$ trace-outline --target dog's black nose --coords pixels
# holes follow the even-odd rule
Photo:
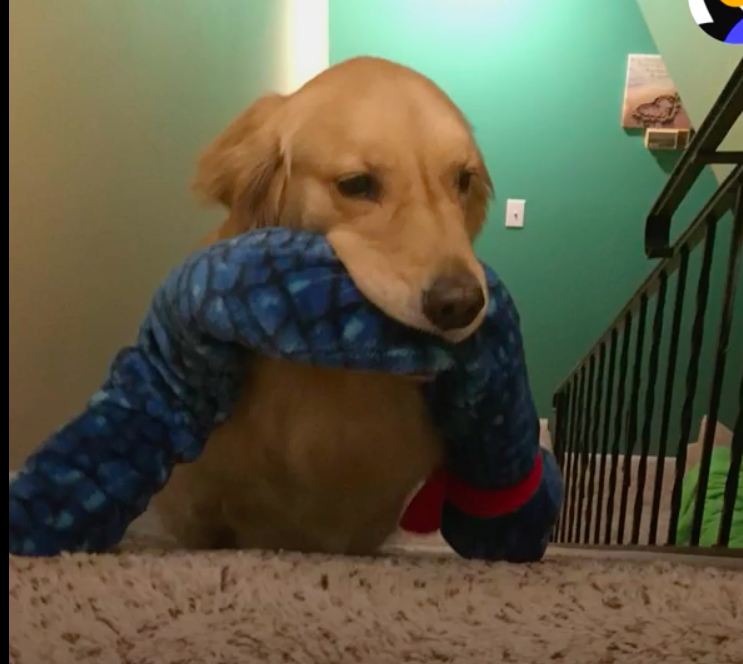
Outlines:
[[[464,328],[471,324],[477,317],[485,305],[485,295],[479,282],[473,274],[467,271],[457,271],[437,278],[432,285],[423,295],[423,312],[427,319],[440,330],[444,332]]]

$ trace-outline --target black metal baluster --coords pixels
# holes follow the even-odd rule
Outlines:
[[[553,446],[553,451],[559,469],[564,477],[564,453],[566,442],[566,426],[568,417],[569,399],[569,386],[562,389],[554,395],[553,402],[555,413],[555,434]],[[560,527],[563,513],[559,513],[551,538],[553,542],[559,541]]]
[[[729,547],[736,501],[738,495],[741,466],[743,455],[743,380],[742,378],[739,391],[739,408],[731,448],[731,461],[725,488],[723,508],[718,542],[719,546],[725,548]]]
[[[596,480],[597,460],[599,445],[599,437],[601,421],[602,405],[604,390],[605,369],[606,361],[606,344],[602,344],[599,353],[599,361],[596,388],[596,403],[593,418],[593,432],[591,436],[592,443],[589,470],[589,478],[587,490],[587,498],[585,530],[583,540],[583,544],[590,544],[591,532],[591,528],[593,520],[593,509]]]
[[[667,275],[664,271],[660,276],[660,283],[653,323],[652,336],[648,374],[648,383],[646,388],[644,421],[642,430],[641,453],[637,476],[637,490],[634,508],[631,543],[635,545],[639,543],[643,512],[648,457],[650,450],[653,417],[655,408],[655,395],[660,355],[660,347],[663,333],[668,279]]]
[[[702,446],[702,453],[690,542],[690,546],[696,546],[700,543],[714,442],[725,375],[726,362],[734,311],[734,300],[737,281],[740,269],[741,246],[743,242],[743,182],[738,191],[734,215],[734,221],[725,280],[722,311],[720,320],[709,407],[707,425]],[[742,344],[739,339],[738,348]]]
[[[576,422],[574,437],[574,442],[572,449],[570,468],[570,504],[568,514],[568,519],[567,542],[572,544],[572,535],[574,528],[576,513],[576,506],[578,479],[577,474],[580,455],[582,432],[582,427],[585,403],[586,375],[586,367],[582,366],[580,373],[579,388]]]
[[[629,362],[629,356],[632,328],[632,314],[627,314],[624,327],[622,349],[620,361],[620,371],[617,402],[617,407],[614,420],[614,437],[611,462],[611,468],[609,478],[609,492],[607,498],[607,519],[605,537],[605,544],[611,544],[615,504],[619,457],[623,426],[626,384]]]
[[[648,301],[647,295],[643,294],[641,298],[641,302],[636,342],[632,384],[631,388],[628,423],[627,440],[624,458],[624,467],[618,528],[618,544],[623,544],[630,486],[632,481],[632,459],[637,441],[639,400],[643,365],[645,333],[646,329]]]
[[[578,408],[578,396],[579,374],[575,374],[570,384],[571,402],[569,420],[567,424],[567,430],[566,445],[563,464],[565,469],[564,474],[564,497],[561,521],[560,536],[560,541],[564,543],[567,541],[567,531],[570,488],[572,477],[571,470],[572,450],[574,441]]]
[[[597,501],[596,520],[594,536],[594,543],[599,545],[601,538],[601,528],[604,509],[603,502],[611,432],[611,418],[613,402],[615,374],[618,340],[618,332],[615,327],[611,332],[611,340],[606,391],[607,397],[603,426],[603,441],[600,459],[601,463],[599,475],[599,483],[597,495]]]
[[[681,429],[676,459],[675,477],[672,498],[668,543],[674,546],[677,542],[677,533],[682,495],[683,483],[687,458],[687,449],[691,432],[693,413],[697,387],[699,364],[704,338],[706,312],[708,300],[711,268],[713,261],[717,227],[717,219],[708,223],[704,247],[703,260],[696,295],[696,308],[692,331],[692,348],[686,378],[686,390],[681,419]]]
[[[555,435],[553,445],[553,452],[559,468],[564,474],[564,455],[565,451],[568,416],[569,400],[569,386],[568,386],[555,395],[554,401],[555,409]]]
[[[583,520],[585,517],[585,496],[586,482],[590,449],[590,440],[594,390],[595,386],[596,364],[595,355],[592,355],[589,360],[589,364],[587,384],[586,399],[584,405],[583,440],[583,444],[580,455],[580,470],[578,489],[576,529],[573,535],[575,543],[580,543]]]
[[[655,482],[649,538],[649,545],[656,545],[659,523],[661,504],[665,479],[665,468],[671,416],[673,404],[679,344],[688,273],[689,257],[688,245],[684,245],[681,250],[673,317],[672,322],[664,396]]]
[[[562,412],[563,405],[562,401],[563,395],[562,390],[553,394],[553,411],[555,414],[555,428],[553,440],[553,451],[558,467],[561,468],[560,457],[560,448],[562,441],[561,423],[562,419]]]

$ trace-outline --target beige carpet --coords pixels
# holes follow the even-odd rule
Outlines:
[[[557,664],[742,664],[743,656],[743,571],[698,565],[589,558],[552,553],[542,565],[518,566],[467,563],[444,554],[408,554],[371,559],[340,559],[244,553],[66,557],[48,562],[9,558],[9,664],[248,664],[254,662],[301,664],[503,663]]]

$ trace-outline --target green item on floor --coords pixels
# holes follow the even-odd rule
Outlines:
[[[722,447],[713,449],[700,542],[700,546],[707,547],[715,546],[717,543],[724,503],[724,495],[731,462],[731,449]],[[683,482],[681,508],[677,533],[677,543],[681,546],[689,545],[690,541],[699,479],[700,464],[695,464],[687,474]],[[743,469],[741,469],[734,509],[733,521],[729,546],[733,548],[743,548]]]

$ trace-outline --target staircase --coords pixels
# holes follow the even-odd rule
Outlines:
[[[732,535],[742,536],[740,523],[743,518],[741,468],[743,453],[743,306],[741,269],[743,230],[743,151],[725,151],[720,148],[743,112],[743,64],[741,60],[674,170],[647,218],[645,228],[645,255],[658,262],[597,342],[558,386],[554,395],[554,449],[566,480],[565,504],[552,541],[567,547],[622,547],[655,550],[661,547],[680,553],[714,553],[733,557],[743,553],[730,545]],[[673,219],[705,167],[726,165],[730,172],[684,232],[672,242],[671,233]],[[689,470],[699,471],[689,524],[681,524],[683,504],[690,490]],[[729,447],[729,466],[725,478],[713,472],[719,448]],[[703,535],[711,526],[716,529],[715,541],[703,547]],[[679,525],[690,525],[689,541],[679,542]],[[713,502],[711,486],[720,498]]]

